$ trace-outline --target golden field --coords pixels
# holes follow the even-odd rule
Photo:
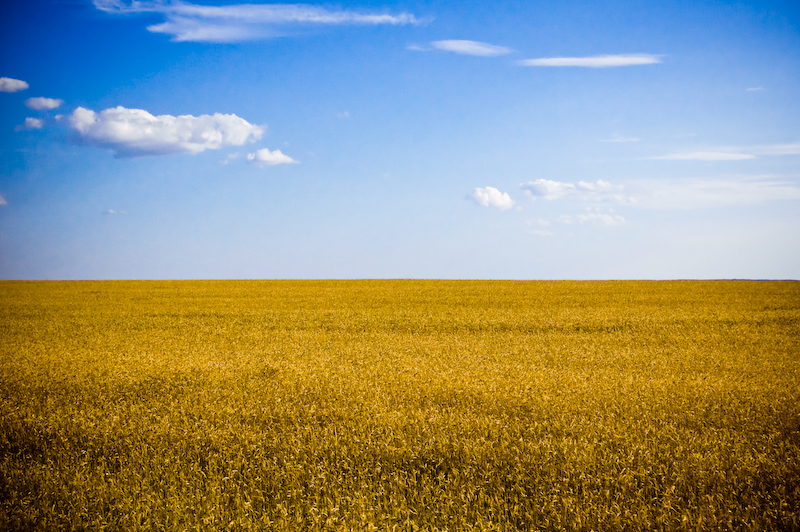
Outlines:
[[[0,530],[800,530],[800,282],[549,282],[474,281],[6,282],[0,285]]]

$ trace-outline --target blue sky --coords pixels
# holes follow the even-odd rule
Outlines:
[[[456,2],[387,1],[292,4],[238,3],[229,1],[15,0],[0,6],[0,279],[383,278],[610,279],[735,278],[800,278],[800,6],[795,2],[628,1]]]

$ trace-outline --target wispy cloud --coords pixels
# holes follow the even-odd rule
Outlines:
[[[800,155],[800,142],[794,142],[796,143],[752,146],[746,150],[757,155]]]
[[[523,66],[549,67],[578,67],[601,68],[643,65],[661,63],[661,55],[645,54],[621,54],[619,55],[605,55],[585,57],[557,57],[530,59],[519,61]]]
[[[42,129],[45,123],[40,119],[29,117],[25,119],[24,123],[19,125],[15,127],[15,131],[31,130],[38,129]]]
[[[431,45],[436,49],[466,55],[489,57],[509,54],[513,51],[510,48],[477,41],[467,40],[442,40],[432,42]],[[420,48],[411,48],[415,50]]]
[[[635,200],[635,205],[640,208],[666,210],[708,208],[757,204],[774,201],[800,200],[800,185],[796,180],[784,179],[776,177],[743,176],[721,179],[669,180],[648,180],[629,183],[629,188]]]
[[[627,137],[619,135],[614,135],[609,138],[605,139],[601,139],[601,142],[618,143],[622,143],[639,142],[641,139],[634,137]]]
[[[751,87],[744,90],[747,92],[759,92],[765,90],[763,87]]]
[[[298,162],[289,156],[285,155],[278,149],[271,151],[267,148],[263,148],[253,153],[247,155],[247,160],[252,163],[262,166],[273,166],[283,164],[297,164]]]
[[[125,211],[120,211],[112,209],[108,209],[108,210],[102,212],[101,214],[109,216],[127,215],[128,213]]]
[[[701,151],[695,152],[676,153],[653,157],[649,158],[655,160],[675,160],[716,161],[731,161],[752,159],[756,157],[751,154],[730,152],[710,151]]]
[[[476,188],[467,196],[472,199],[476,204],[486,207],[491,207],[503,210],[507,210],[513,208],[514,202],[508,193],[504,193],[495,188],[490,186]]]
[[[613,214],[591,213],[585,213],[587,214],[569,215],[563,215],[559,217],[559,222],[566,224],[592,224],[612,227],[621,225],[625,223],[625,218],[620,215]]]
[[[431,51],[431,48],[424,46],[423,46],[416,44],[411,44],[407,45],[406,49],[411,51],[426,52]]]
[[[580,181],[576,184],[543,179],[536,180],[520,184],[520,188],[533,198],[540,198],[548,200],[553,200],[563,198],[568,196],[589,197],[596,197],[608,195],[613,195],[619,188],[604,180],[599,180],[594,183]]]
[[[736,161],[753,159],[760,156],[800,155],[800,142],[793,143],[739,147],[724,147],[718,148],[708,151],[699,151],[681,152],[646,158],[652,160],[707,161]]]
[[[634,180],[622,185],[616,185],[600,180],[595,183],[579,182],[575,184],[541,179],[520,185],[533,199],[599,201],[629,207],[660,210],[697,209],[742,205],[750,205],[783,200],[800,200],[800,181],[796,178],[791,179],[772,176],[740,176],[721,179]],[[593,216],[585,219],[577,217],[570,218],[573,223],[605,223],[611,221]]]
[[[7,202],[4,197],[0,193],[0,206],[4,206],[7,205]]]
[[[29,88],[29,84],[24,81],[6,77],[0,77],[0,92],[12,93],[27,89]]]
[[[132,157],[150,155],[164,155],[180,153],[198,153],[208,149],[217,149],[224,146],[238,146],[260,139],[264,128],[252,124],[233,114],[220,114],[195,116],[189,115],[174,116],[168,115],[155,116],[142,109],[129,109],[119,106],[97,113],[79,106],[69,117],[69,124],[82,141],[88,144],[109,149],[118,157]]]
[[[527,233],[543,237],[550,237],[555,235],[555,233],[548,229],[552,224],[549,220],[541,219],[537,219],[533,220],[529,220],[525,223],[529,226],[539,227],[529,230]]]
[[[94,0],[94,5],[105,12],[118,14],[135,13],[155,13],[163,15],[165,19],[163,23],[147,26],[148,31],[171,35],[173,41],[214,42],[235,42],[268,38],[280,34],[279,28],[291,25],[398,25],[415,24],[419,22],[412,13],[391,14],[329,9],[307,4],[237,4],[216,6],[193,4],[176,0],[170,1],[152,1]]]
[[[36,110],[51,110],[57,108],[65,102],[60,99],[47,98],[43,97],[35,97],[33,98],[28,98],[25,102],[25,104],[28,108]]]

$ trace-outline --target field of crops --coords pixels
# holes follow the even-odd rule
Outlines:
[[[800,530],[800,282],[617,282],[345,281],[193,282],[0,282],[0,530]]]

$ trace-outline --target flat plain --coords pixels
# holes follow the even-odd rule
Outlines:
[[[0,282],[0,530],[800,530],[800,283],[725,281],[626,282],[386,281],[212,281]]]

